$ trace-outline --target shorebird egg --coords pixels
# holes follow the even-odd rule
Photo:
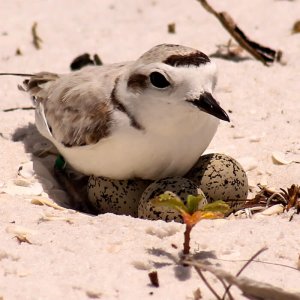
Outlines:
[[[150,184],[147,188],[142,195],[138,208],[138,217],[145,219],[154,220],[163,220],[168,222],[171,221],[181,222],[183,221],[180,213],[175,210],[160,206],[154,206],[151,201],[151,200],[167,191],[171,191],[180,197],[186,205],[186,199],[188,195],[203,195],[203,199],[198,208],[204,207],[203,206],[208,203],[203,193],[196,184],[189,180],[185,178],[179,177],[171,177],[163,179],[157,180]]]
[[[91,176],[89,179],[87,188],[88,192],[88,198],[92,205],[96,208],[99,213],[112,213],[120,215],[129,215],[135,217],[137,216],[138,204],[142,194],[146,188],[149,184],[149,181],[143,180],[113,180],[108,178]]]
[[[248,182],[246,173],[240,164],[236,160],[229,156],[222,154],[214,153],[201,156],[197,162],[187,174],[185,177],[191,180],[200,187],[206,196],[209,202],[220,200],[246,199],[248,192]]]

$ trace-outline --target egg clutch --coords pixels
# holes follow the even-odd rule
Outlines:
[[[152,199],[167,191],[173,192],[185,202],[188,195],[204,195],[203,200],[200,204],[200,208],[206,204],[218,200],[229,201],[230,206],[235,209],[239,208],[239,199],[246,199],[248,192],[248,182],[246,174],[241,165],[234,159],[229,156],[217,153],[202,155],[197,162],[184,177],[171,177],[154,181],[142,180],[112,180],[107,178],[90,176],[87,187],[89,201],[98,213],[113,213],[121,215],[128,215],[145,219],[183,222],[178,212],[169,208],[153,206]]]

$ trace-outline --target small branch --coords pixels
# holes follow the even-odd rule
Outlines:
[[[281,300],[283,299],[288,300],[300,300],[300,293],[295,293],[283,290],[284,289],[265,283],[264,283],[247,278],[238,278],[232,275],[228,272],[218,268],[199,262],[186,260],[182,263],[196,267],[195,266],[201,270],[205,270],[210,272],[216,276],[220,277],[228,283],[237,286],[246,296],[251,297],[262,299],[266,299]]]
[[[276,192],[272,194],[267,200],[266,207],[269,207],[270,205],[270,203],[273,198],[278,197],[286,204],[287,204],[287,200],[279,193],[276,193]]]
[[[32,106],[28,107],[21,107],[11,108],[1,110],[4,112],[9,112],[17,110],[33,110],[36,108]]]
[[[298,270],[297,268],[287,265],[283,264],[270,262],[261,260],[254,260],[256,259],[252,260],[252,263],[258,263],[271,265],[276,266],[278,266],[291,269],[292,270]],[[249,260],[236,260],[220,259],[218,258],[217,260],[221,261],[232,262],[246,262]]]
[[[41,49],[41,44],[43,41],[39,36],[37,33],[37,24],[38,26],[37,22],[33,22],[35,23],[33,24],[31,29],[33,40],[33,44],[37,50]]]
[[[299,207],[299,204],[298,199],[300,196],[300,186],[294,184],[289,188],[287,189],[289,198],[288,200],[287,211],[289,211],[289,209],[293,207],[297,208],[298,211]]]
[[[241,29],[237,25],[234,21],[232,17],[226,12],[217,12],[213,7],[208,4],[206,0],[197,0],[207,11],[215,16],[229,33],[237,42],[239,45],[247,51],[254,57],[265,65],[272,63],[276,60],[279,61],[282,55],[282,51],[276,51],[270,48],[261,45],[249,39]]]
[[[86,66],[91,65],[96,65],[100,66],[103,65],[103,64],[100,58],[97,54],[94,54],[93,59],[91,58],[89,53],[85,53],[83,54],[78,56],[71,62],[70,67],[72,71],[78,70]]]
[[[237,278],[245,269],[253,260],[263,252],[267,250],[268,249],[267,247],[263,247],[263,248],[256,252],[247,262],[240,270],[236,275]]]
[[[205,284],[208,288],[214,295],[218,300],[222,300],[221,298],[212,287],[206,279],[201,270],[198,266],[193,265],[195,269]]]
[[[94,62],[94,64],[99,66],[103,65],[103,63],[99,56],[97,55],[99,54],[94,54],[93,58]]]
[[[229,300],[234,300],[234,299],[228,288],[227,284],[225,283],[224,279],[216,275],[215,275],[219,281],[220,281],[227,292],[227,294],[229,298]],[[223,300],[223,298],[221,299]]]
[[[267,247],[263,247],[263,248],[256,252],[244,265],[236,275],[237,278],[246,268],[255,258],[263,252],[267,250],[268,249]],[[224,294],[222,298],[222,300],[224,300],[230,289],[232,285],[231,283],[226,289]]]
[[[148,274],[149,278],[152,285],[156,287],[160,287],[159,286],[158,274],[157,271],[153,271],[149,273]]]
[[[222,299],[213,288],[209,283],[203,274],[201,270],[202,269],[198,267],[194,265],[193,265],[198,274],[208,288],[214,295],[216,298],[222,300]],[[229,290],[227,291],[228,286],[226,284],[223,278],[217,275],[212,273],[212,274],[216,276],[216,277],[221,283],[227,292],[228,295],[230,300],[234,300],[232,295],[231,294]],[[187,266],[187,264],[183,263],[184,266]]]

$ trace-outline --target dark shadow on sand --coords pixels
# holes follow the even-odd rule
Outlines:
[[[87,194],[86,190],[87,184],[87,177],[78,181],[74,180],[74,182],[82,192],[82,199],[76,199],[76,202],[71,196],[66,193],[59,193],[64,196],[57,196],[57,190],[62,190],[66,191],[63,184],[64,182],[60,180],[62,176],[66,175],[58,172],[55,168],[55,163],[58,153],[54,146],[45,138],[40,134],[34,124],[31,123],[26,126],[20,127],[16,129],[12,136],[12,140],[15,142],[23,142],[26,153],[31,153],[31,159],[33,162],[33,168],[37,177],[44,178],[51,181],[54,187],[55,188],[50,188],[40,180],[44,190],[48,194],[50,198],[58,204],[66,208],[78,210],[83,212],[96,214],[95,212],[86,208],[86,206],[81,204],[87,201]],[[45,149],[51,148],[51,154],[40,155],[37,150],[37,144],[39,149]],[[45,172],[38,166],[43,165],[49,172],[46,176],[52,178],[45,178]]]
[[[156,257],[163,257],[167,260],[162,262],[160,261],[152,261],[153,266],[157,269],[164,268],[164,267],[173,266],[174,274],[176,278],[180,281],[185,281],[191,278],[192,274],[192,268],[194,267],[184,265],[180,263],[180,256],[183,254],[179,252],[178,255],[171,254],[163,249],[159,248],[152,248],[147,250],[148,253]],[[217,258],[214,251],[198,251],[200,252],[191,253],[191,258],[195,260],[201,260],[201,264],[202,263],[209,265],[212,263],[207,260],[210,259],[215,259]]]

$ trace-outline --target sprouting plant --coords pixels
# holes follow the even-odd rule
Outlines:
[[[201,195],[193,196],[194,195],[189,195],[186,200],[186,206],[183,202],[177,195],[171,192],[166,192],[152,200],[152,203],[157,206],[164,206],[173,209],[177,210],[182,216],[186,228],[184,233],[183,254],[187,256],[190,252],[190,236],[192,228],[200,221],[204,219],[210,219],[223,218],[226,213],[230,209],[228,204],[221,200],[210,203],[199,209],[199,203],[205,198]]]

